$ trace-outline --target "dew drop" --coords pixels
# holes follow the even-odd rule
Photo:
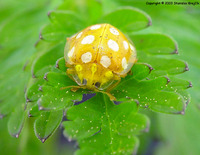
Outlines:
[[[131,129],[131,133],[132,132],[135,130]]]

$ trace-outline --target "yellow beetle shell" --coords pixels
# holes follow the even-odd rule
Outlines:
[[[89,89],[104,89],[113,83],[114,80],[119,80],[120,77],[126,76],[126,73],[130,71],[131,68],[136,61],[136,51],[134,47],[126,37],[123,33],[113,26],[109,24],[96,24],[98,25],[93,25],[85,29],[71,37],[68,40],[65,47],[64,57],[68,66],[72,69],[68,72],[79,85],[85,85]]]

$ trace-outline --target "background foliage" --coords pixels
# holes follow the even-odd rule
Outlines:
[[[45,65],[41,71],[40,69],[45,56],[41,57],[47,50],[53,48],[53,50],[49,50],[50,53],[61,48],[64,44],[58,40],[66,37],[62,35],[64,30],[56,21],[49,25],[45,26],[40,36],[42,39],[53,42],[50,45],[43,42],[39,42],[36,47],[40,54],[34,50],[34,44],[37,40],[41,25],[48,23],[46,14],[49,10],[58,6],[58,2],[51,1],[35,1],[34,3],[26,0],[17,2],[9,1],[1,1],[1,16],[0,20],[1,24],[1,36],[0,40],[1,50],[0,56],[1,76],[0,75],[1,83],[1,117],[11,115],[1,120],[0,128],[1,132],[0,150],[8,154],[15,153],[18,151],[22,154],[28,152],[32,153],[51,154],[67,152],[68,148],[62,148],[63,144],[58,143],[62,140],[55,136],[42,145],[33,136],[32,128],[33,120],[37,136],[43,141],[57,128],[59,123],[62,119],[61,111],[62,107],[45,107],[45,100],[49,99],[44,95],[40,104],[41,109],[51,109],[55,108],[59,111],[38,113],[37,107],[34,107],[34,102],[29,105],[33,108],[27,113],[22,113],[23,109],[26,105],[23,97],[25,84],[31,76],[29,71],[31,62],[27,62],[27,58],[33,55],[35,61],[32,72],[35,77],[43,77],[43,73],[49,71],[53,66]],[[143,2],[121,1],[120,0],[114,1],[102,1],[104,7],[102,12],[98,5],[91,0],[86,3],[78,1],[67,1],[57,9],[62,9],[71,6],[70,9],[78,11],[79,15],[70,14],[70,21],[78,23],[70,32],[68,36],[83,28],[94,23],[101,15],[113,11],[109,8],[115,9],[118,6],[128,5],[140,8],[148,13],[151,17],[154,25],[135,36],[130,35],[133,40],[138,44],[137,48],[154,56],[155,61],[164,57],[155,57],[158,53],[152,53],[158,45],[167,53],[174,49],[173,42],[170,44],[170,38],[168,42],[164,36],[154,35],[148,38],[140,45],[139,39],[147,33],[157,32],[169,34],[175,38],[179,44],[178,50],[180,54],[179,58],[181,58],[189,62],[190,72],[182,74],[179,78],[188,79],[192,81],[194,88],[190,90],[192,101],[189,105],[184,116],[169,115],[154,113],[145,110],[141,110],[142,113],[146,113],[151,119],[151,124],[150,133],[144,134],[141,138],[141,143],[139,151],[143,155],[146,151],[151,152],[151,147],[156,146],[155,150],[152,151],[156,154],[198,154],[199,150],[198,143],[199,138],[198,133],[199,126],[198,122],[199,118],[199,82],[198,78],[199,72],[198,52],[200,39],[199,36],[200,31],[199,26],[199,7],[168,6],[148,6]],[[158,61],[147,62],[149,58],[143,61],[149,63],[154,66],[158,65],[157,69],[150,74],[149,78],[154,79],[155,76],[165,75],[169,76],[179,72],[183,72],[186,66],[180,62],[179,70],[174,69],[172,65],[168,67],[172,70],[167,70],[164,73],[159,71],[160,67],[162,72],[164,69],[157,64],[153,64]],[[6,126],[8,120],[8,129],[11,135],[18,137],[23,122],[27,117],[28,114],[32,116],[44,115],[35,121],[34,118],[29,118],[26,122],[19,139],[9,138]],[[154,38],[162,40],[163,37],[171,49],[167,49],[160,43],[154,47],[151,46]],[[39,128],[47,119],[53,120],[54,128],[51,129],[47,122],[46,130]],[[56,12],[52,12],[48,15],[51,21],[55,21],[55,19],[62,20],[57,18]],[[58,70],[52,70],[53,72],[47,75],[47,79],[54,76]],[[70,29],[70,22],[66,22],[65,26]],[[158,107],[150,107],[152,110],[159,111]],[[29,81],[29,84],[36,82],[40,85],[40,81]],[[32,101],[36,100],[37,96],[32,95]],[[114,19],[107,16],[104,20],[109,20]],[[93,7],[97,9],[84,10]],[[89,15],[92,20],[86,20]],[[189,86],[190,84],[186,82],[184,86]],[[24,64],[28,65],[24,68],[25,74],[23,70]],[[145,66],[144,71],[149,68]],[[55,30],[62,30],[60,33]],[[148,46],[142,49],[143,45]],[[48,64],[53,64],[50,60]],[[35,94],[40,95],[40,91]],[[59,58],[60,54],[55,56]],[[9,147],[14,149],[5,149]],[[50,80],[47,82],[55,82]],[[41,88],[45,91],[45,87]],[[76,110],[72,108],[70,111]],[[54,135],[59,135],[59,132]],[[47,85],[46,89],[49,89]],[[115,23],[115,21],[110,22]]]

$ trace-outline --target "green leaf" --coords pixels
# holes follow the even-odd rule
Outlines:
[[[57,67],[60,71],[65,72],[66,72],[67,68],[65,64],[66,63],[64,57],[62,57],[56,61],[56,69]]]
[[[12,135],[14,137],[18,138],[24,124],[25,120],[25,119],[27,116],[27,112],[25,112],[24,107],[20,107],[20,106],[16,108],[14,112],[12,112],[8,122],[8,130],[11,136]]]
[[[43,111],[39,111],[39,107],[37,103],[38,102],[30,102],[30,104],[29,102],[27,106],[28,106],[27,110],[28,108],[28,117],[35,117],[39,116],[39,114]]]
[[[88,12],[86,12],[87,16],[85,16],[89,19],[91,19],[87,21],[88,26],[89,25],[96,24],[96,22],[97,22],[100,17],[101,19],[102,13],[103,15],[102,5],[99,1],[93,0],[86,0],[86,4],[87,4],[85,8],[87,9],[84,9]]]
[[[57,59],[63,56],[64,54],[64,44],[59,44],[57,45],[53,48],[49,50],[37,58],[34,62],[32,67],[32,71],[33,77],[37,77],[44,76],[45,73],[51,70],[51,69],[55,63]]]
[[[178,50],[176,42],[170,37],[162,34],[133,34],[135,35],[130,35],[130,37],[135,45],[136,46],[138,62],[146,63],[151,64],[151,65],[154,69],[150,75],[149,78],[153,78],[161,76],[165,76],[179,74],[189,70],[186,62],[181,60],[168,58],[169,57],[165,57],[162,55],[177,54]]]
[[[162,34],[137,34],[135,35],[130,35],[130,37],[135,45],[137,50],[140,51],[146,52],[148,54],[154,55],[171,54],[177,54],[178,52],[178,48],[176,42],[170,37],[166,35]]]
[[[64,42],[66,39],[66,37],[72,35],[70,32],[66,32],[66,29],[63,27],[59,25],[51,24],[44,26],[40,35],[40,37],[42,40],[49,41],[60,41],[60,40]]]
[[[133,78],[127,79],[129,80],[124,80],[114,89],[112,94],[119,100],[123,101],[129,99],[136,99],[138,100],[141,107],[149,107],[151,110],[166,113],[176,113],[174,114],[180,113],[185,110],[185,103],[182,96],[173,92],[164,91],[165,88],[169,81],[166,77],[161,77],[151,80],[149,80],[139,81]]]
[[[114,26],[118,28],[124,32],[130,33],[137,30],[143,29],[151,25],[151,20],[149,16],[147,14],[140,10],[132,7],[122,7],[108,14],[103,17],[102,17],[101,21],[105,23],[109,23]]]
[[[33,102],[39,100],[37,99],[41,97],[41,95],[40,87],[43,85],[44,81],[43,79],[31,79],[29,82],[28,87],[25,94],[26,98],[26,102]]]
[[[40,117],[37,118],[34,124],[34,130],[37,137],[44,143],[48,137],[52,135],[59,126],[62,120],[63,116],[63,111],[61,110],[59,111],[45,112],[41,113]]]
[[[85,26],[86,28],[86,25],[89,26],[93,24],[96,24],[98,19],[101,18],[103,12],[102,7],[102,2],[94,0],[82,0],[81,4],[79,0],[75,0],[73,1],[63,1],[63,3],[59,6],[58,6],[57,10],[64,11],[71,11],[76,12],[79,18],[81,17],[81,19],[86,24]]]
[[[53,11],[49,13],[49,17],[52,23],[56,23],[56,24],[58,23],[64,27],[69,31],[71,30],[73,31],[77,30],[81,27],[83,26],[81,18],[76,13],[72,11],[68,11],[60,10],[58,11]],[[76,24],[75,27],[72,27],[72,24]]]
[[[0,113],[1,117],[3,117],[7,115],[14,110],[16,106],[23,106],[24,102],[24,90],[25,86],[24,82],[26,82],[28,77],[27,74],[22,71],[22,69],[20,70],[16,73],[16,68],[18,68],[22,65],[18,65],[14,67],[11,67],[5,71],[3,71],[3,67],[0,74],[0,80],[2,81],[0,84],[0,102],[1,100],[0,107]],[[16,81],[17,78],[17,83]],[[22,77],[24,78],[21,78]]]
[[[128,75],[126,78],[126,80],[130,78],[133,78],[138,80],[142,80],[148,76],[153,69],[150,65],[146,64],[141,64],[143,63],[139,64],[141,63],[137,63],[132,67],[131,72],[132,72],[131,74],[133,75]]]
[[[58,110],[67,108],[73,105],[74,101],[81,101],[84,92],[83,90],[79,90],[76,92],[74,92],[70,91],[70,87],[69,89],[61,90],[60,88],[56,88],[48,86],[43,86],[41,90],[43,91],[43,95],[38,101],[39,109],[42,110]]]
[[[192,83],[189,81],[178,78],[176,78],[172,76],[170,76],[170,83],[168,84],[168,88],[169,90],[178,89],[187,89],[191,87],[192,87]]]
[[[87,94],[88,92],[84,90],[80,89],[75,92],[71,91],[70,88],[71,87],[65,88],[67,86],[76,86],[77,84],[73,81],[64,73],[64,74],[52,72],[50,72],[45,74],[46,85],[43,85],[40,90],[41,91],[43,95],[42,96],[38,102],[40,110],[41,109],[49,110],[51,109],[56,110],[60,109],[64,109],[72,105],[73,105],[73,101],[81,101],[82,99],[83,94]]]
[[[65,129],[64,134],[69,137],[74,139],[78,139],[80,149],[75,153],[79,154],[90,153],[95,154],[93,153],[99,154],[103,149],[105,154],[120,154],[118,153],[131,154],[135,150],[136,150],[138,145],[138,141],[135,135],[147,129],[149,125],[149,120],[143,115],[137,113],[138,106],[134,101],[125,103],[118,105],[116,105],[110,101],[110,99],[106,96],[98,93],[95,97],[81,104],[72,107],[67,111],[67,115],[68,121],[63,122]],[[126,128],[126,124],[128,127]]]
[[[0,106],[0,115],[2,118],[6,116],[11,113],[16,106],[17,105],[12,103],[16,103],[15,100],[16,102],[16,98],[12,97],[14,98],[6,98],[6,101],[2,100]],[[16,95],[15,93],[14,95]]]
[[[41,33],[41,38],[47,41],[63,41],[63,43],[66,39],[66,37],[68,37],[76,33],[83,28],[84,28],[83,23],[83,22],[79,16],[75,13],[72,11],[65,11],[61,10],[59,11],[53,11],[49,13],[49,17],[52,23],[44,27]]]
[[[161,34],[135,34],[137,35],[132,35],[130,36],[136,47],[137,52],[138,56],[138,62],[146,63],[151,64],[151,65],[154,69],[150,75],[149,78],[154,78],[160,76],[169,75],[173,75],[182,73],[188,70],[189,70],[186,62],[176,59],[170,59],[163,56],[163,55],[170,54],[176,54],[177,52],[177,45],[173,39],[165,35]]]
[[[150,77],[154,77],[172,75],[180,74],[189,70],[188,67],[187,63],[184,61],[176,59],[169,59],[161,57],[145,56],[143,56],[139,57],[138,55],[139,62],[151,64],[151,65],[154,69],[150,75]]]
[[[68,77],[70,76],[67,76],[65,72],[64,74],[52,72],[49,72],[45,74],[44,78],[47,82],[48,85],[54,86],[58,86],[59,88],[68,86],[72,86],[77,85],[73,80]]]
[[[180,79],[174,77],[170,77],[170,82],[165,89],[167,91],[173,91],[181,95],[185,101],[186,106],[190,101],[190,94],[185,90],[187,89],[192,87],[192,86],[191,82],[186,80]],[[184,110],[183,113],[184,115]]]

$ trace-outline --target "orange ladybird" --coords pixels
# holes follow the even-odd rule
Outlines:
[[[74,87],[81,88],[85,88],[96,91],[105,90],[109,91],[119,83],[121,79],[121,77],[125,77],[130,70],[134,63],[137,61],[136,56],[136,51],[132,43],[128,40],[126,36],[116,28],[109,24],[98,24],[86,28],[73,36],[67,39],[67,41],[64,52],[64,57],[66,62],[66,66],[70,68],[67,69],[67,73],[79,86]]]

